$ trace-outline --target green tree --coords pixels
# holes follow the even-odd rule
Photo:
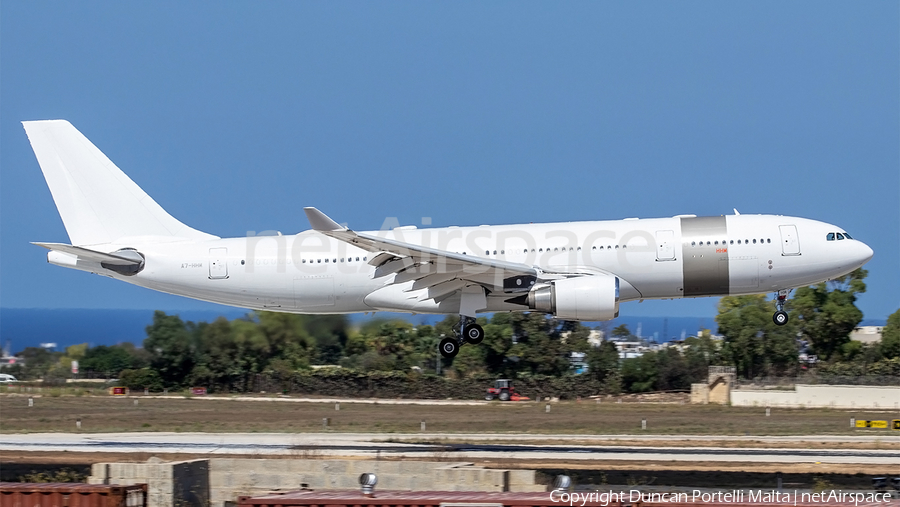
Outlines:
[[[24,364],[17,368],[13,374],[20,380],[39,378],[45,376],[54,365],[58,363],[59,359],[63,354],[60,352],[54,352],[42,347],[28,347],[15,355],[22,358]]]
[[[591,347],[586,353],[585,360],[588,366],[588,374],[593,378],[600,381],[604,381],[609,377],[616,374],[619,369],[619,353],[614,343],[606,340],[603,340],[598,347]]]
[[[658,372],[657,352],[648,352],[638,357],[625,359],[622,363],[621,375],[623,387],[630,392],[645,392],[654,390],[657,382]]]
[[[690,389],[690,385],[692,380],[687,362],[681,352],[675,348],[668,348],[657,351],[656,355],[657,369],[657,376],[653,389],[662,391]]]
[[[796,317],[800,331],[812,346],[813,351],[823,359],[828,360],[839,351],[843,345],[850,341],[849,335],[862,319],[864,314],[855,305],[857,294],[864,293],[867,287],[863,281],[868,271],[860,268],[851,273],[829,282],[824,282],[811,287],[802,287],[797,289],[791,301],[792,314]]]
[[[452,368],[463,378],[486,372],[486,366],[485,360],[486,352],[486,348],[479,346],[465,346],[460,349],[459,354],[455,357],[452,363]]]
[[[900,308],[888,317],[886,326],[883,328],[880,349],[881,355],[885,358],[900,358]]]
[[[162,391],[164,387],[164,383],[157,371],[151,368],[142,368],[140,369],[128,369],[124,370],[120,373],[119,384],[133,390],[140,390],[147,388],[153,392],[157,392]]]
[[[735,365],[739,374],[746,378],[764,375],[793,374],[798,366],[799,349],[795,338],[797,327],[796,319],[791,319],[785,326],[778,326],[773,323],[772,316],[775,310],[774,302],[767,300],[765,295],[751,295],[749,296],[726,296],[719,301],[717,320],[719,330],[724,336],[722,355],[725,360]]]
[[[487,371],[494,376],[503,377],[514,377],[519,365],[517,358],[511,359],[512,354],[511,350],[514,344],[513,335],[512,313],[497,313],[483,326],[485,333],[485,339],[479,346],[485,350],[484,360]]]
[[[314,340],[315,350],[311,359],[316,364],[338,364],[344,353],[348,338],[348,320],[346,315],[301,315],[301,320],[308,335]]]
[[[707,377],[709,365],[714,365],[721,364],[722,358],[720,341],[712,339],[710,330],[704,329],[698,337],[690,336],[685,339],[685,350],[682,352],[687,363],[688,377],[692,383],[704,381]]]
[[[621,339],[626,339],[631,337],[632,335],[631,331],[628,328],[626,324],[621,324],[612,330],[611,334],[614,338]]]
[[[182,385],[196,364],[194,352],[194,339],[184,322],[176,315],[171,316],[161,311],[155,311],[153,319],[153,323],[147,327],[147,337],[144,341],[144,348],[149,352],[151,367],[159,376],[165,384],[171,386]]]
[[[533,312],[521,314],[510,314],[513,333],[517,338],[518,343],[510,349],[511,353],[519,357],[521,369],[529,373],[554,376],[559,376],[568,372],[570,368],[568,357],[571,348],[561,340],[560,321],[540,313]]]
[[[126,369],[139,368],[143,366],[141,358],[136,354],[134,346],[129,343],[129,346],[121,345],[108,346],[102,345],[88,349],[80,361],[80,367],[85,371],[90,371],[103,374],[109,377],[117,377],[122,370]]]

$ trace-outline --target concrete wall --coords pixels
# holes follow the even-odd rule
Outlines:
[[[103,463],[93,465],[89,483],[127,484],[146,482],[149,487],[149,507],[223,507],[226,502],[235,502],[239,496],[253,496],[275,491],[297,490],[303,488],[320,489],[357,489],[360,474],[370,472],[379,476],[376,489],[505,492],[543,492],[547,487],[535,483],[535,470],[486,469],[469,463],[407,461],[393,461],[212,458],[214,459],[181,462]]]
[[[835,408],[876,408],[900,409],[900,387],[890,386],[849,386],[827,385],[803,385],[797,384],[794,390],[746,390],[740,389],[731,391],[731,401],[734,406],[830,407]]]
[[[690,404],[709,404],[709,388],[708,384],[704,383],[695,383],[691,385]]]
[[[93,464],[88,483],[95,484],[125,484],[148,483],[148,507],[205,507],[209,505],[210,491],[209,459],[169,462],[151,458],[147,463],[101,463]]]
[[[733,376],[723,376],[718,378],[709,385],[709,393],[708,398],[710,403],[727,405],[731,400],[730,394],[732,390],[733,380]]]

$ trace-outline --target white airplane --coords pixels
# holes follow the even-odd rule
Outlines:
[[[479,344],[485,334],[474,318],[480,312],[539,311],[567,320],[600,321],[616,318],[622,301],[776,293],[775,324],[784,325],[789,317],[783,309],[789,290],[842,276],[867,263],[874,251],[839,227],[814,220],[774,215],[680,216],[669,218],[442,228],[397,227],[388,231],[357,232],[339,224],[315,208],[304,208],[312,229],[293,235],[256,235],[224,239],[192,228],[174,219],[66,120],[22,122],[72,244],[34,243],[50,250],[47,262],[109,277],[159,291],[222,304],[260,310],[315,314],[381,311],[461,315],[458,336],[443,339],[439,352],[453,358],[464,343]]]

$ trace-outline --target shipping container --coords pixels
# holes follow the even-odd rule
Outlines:
[[[147,507],[147,484],[128,485],[99,485],[80,483],[23,483],[1,482],[0,487],[0,507]]]

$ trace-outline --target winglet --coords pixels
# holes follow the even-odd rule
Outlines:
[[[343,231],[348,229],[342,226],[314,207],[305,207],[304,210],[313,229],[317,231]]]

